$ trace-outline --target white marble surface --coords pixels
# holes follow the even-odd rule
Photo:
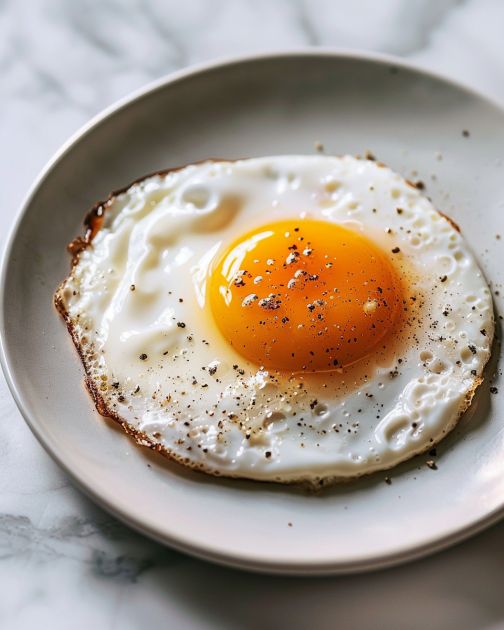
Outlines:
[[[365,576],[328,579],[287,579],[260,577],[211,566],[161,547],[130,531],[84,498],[43,451],[24,424],[2,378],[0,388],[0,628],[120,628],[126,630],[143,627],[200,628],[446,628],[504,628],[504,524],[435,557],[399,568]],[[396,54],[456,78],[504,103],[504,2],[500,0],[224,0],[33,0],[0,2],[0,146],[2,241],[26,190],[41,167],[64,140],[95,113],[136,88],[175,69],[223,55],[307,46],[328,46],[375,50]]]

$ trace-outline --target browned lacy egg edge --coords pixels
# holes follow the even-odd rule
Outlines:
[[[72,275],[74,268],[78,262],[80,253],[89,247],[103,224],[105,213],[119,195],[125,193],[133,186],[153,176],[164,176],[183,169],[190,165],[221,161],[233,162],[238,160],[210,158],[189,164],[155,171],[134,180],[126,186],[110,193],[104,201],[96,202],[86,214],[84,221],[84,234],[76,237],[68,244],[67,248],[72,258],[70,272],[54,292],[54,305],[65,323],[83,366],[85,374],[84,382],[98,413],[103,417],[112,419],[121,426],[125,433],[133,439],[138,446],[146,447],[187,468],[218,477],[294,485],[302,485],[311,490],[316,490],[338,483],[350,482],[364,476],[377,475],[393,468],[404,462],[430,450],[452,431],[470,405],[477,389],[483,381],[483,377],[475,377],[473,385],[464,398],[452,423],[444,429],[439,439],[434,439],[426,445],[411,453],[392,465],[378,470],[358,474],[351,476],[334,476],[311,479],[301,477],[297,479],[254,479],[230,472],[223,473],[202,463],[197,464],[182,457],[163,445],[155,443],[147,434],[133,427],[115,411],[109,407],[99,392],[91,376],[91,371],[80,343],[73,323],[65,306],[62,294],[64,285]],[[460,232],[460,228],[450,217],[438,210],[439,214]],[[406,180],[412,187],[417,188],[417,184]],[[386,166],[382,162],[377,162],[378,166]]]

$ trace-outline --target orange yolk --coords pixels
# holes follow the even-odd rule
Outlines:
[[[388,257],[369,240],[360,234],[336,224],[313,220],[303,219],[277,222],[259,227],[239,238],[228,247],[213,270],[208,285],[209,302],[217,325],[226,340],[245,358],[264,368],[296,372],[333,370],[355,363],[367,355],[392,332],[401,310],[403,295],[400,281]]]

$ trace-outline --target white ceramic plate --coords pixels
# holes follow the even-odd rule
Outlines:
[[[391,486],[381,474],[313,496],[295,488],[248,482],[219,480],[186,470],[135,445],[109,422],[98,416],[83,386],[83,372],[64,326],[51,304],[54,289],[70,269],[65,244],[80,232],[84,213],[96,200],[148,172],[209,157],[233,157],[315,152],[314,143],[320,140],[329,154],[362,153],[368,149],[398,172],[424,180],[432,200],[460,224],[495,289],[503,279],[502,242],[495,234],[504,234],[504,113],[482,97],[450,82],[384,57],[314,51],[234,60],[170,76],[105,112],[76,135],[48,165],[30,193],[7,245],[3,271],[1,318],[4,369],[16,400],[29,425],[47,450],[86,492],[121,519],[151,537],[190,553],[234,566],[274,572],[316,574],[357,571],[389,565],[445,547],[496,520],[504,509],[504,412],[501,397],[490,394],[488,382],[482,386],[475,401],[457,429],[439,446],[438,471],[429,470],[423,456],[393,470]],[[496,370],[500,348],[496,347],[487,375]]]

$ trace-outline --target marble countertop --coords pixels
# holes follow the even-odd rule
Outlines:
[[[2,378],[0,388],[0,628],[54,628],[136,629],[141,627],[200,628],[399,628],[504,629],[504,522],[461,545],[423,561],[369,575],[326,579],[288,579],[251,575],[206,564],[160,546],[131,531],[87,500],[43,451],[22,420]],[[303,0],[150,0],[146,1],[42,0],[30,3],[5,0],[0,3],[1,137],[0,171],[3,175],[0,188],[1,242],[32,179],[60,144],[94,114],[141,85],[176,69],[224,55],[312,46],[343,47],[392,53],[455,78],[504,103],[504,2],[500,0]]]

